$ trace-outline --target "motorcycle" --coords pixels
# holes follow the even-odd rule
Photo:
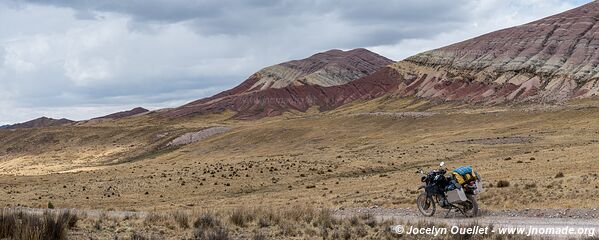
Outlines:
[[[444,217],[447,217],[452,210],[455,210],[467,217],[473,217],[478,215],[478,205],[476,199],[476,195],[483,189],[478,187],[481,183],[479,181],[467,183],[460,187],[451,177],[444,176],[447,172],[444,168],[445,163],[441,161],[439,170],[433,170],[425,174],[423,170],[419,169],[418,171],[421,175],[421,180],[424,184],[417,189],[424,189],[424,192],[417,197],[416,203],[421,214],[428,217],[435,215],[437,205],[448,210]],[[457,190],[451,194],[458,193],[466,196],[461,196],[462,200],[452,201],[448,200],[447,195],[450,189]]]

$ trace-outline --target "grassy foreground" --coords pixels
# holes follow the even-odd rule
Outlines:
[[[373,215],[364,214],[345,218],[336,217],[331,210],[297,206],[280,210],[239,208],[225,211],[211,212],[188,212],[182,211],[142,213],[117,217],[102,213],[96,216],[85,214],[78,214],[68,211],[47,211],[41,214],[11,209],[3,209],[0,218],[0,239],[7,239],[180,239],[198,239],[215,240],[240,239],[412,239],[530,239],[525,237],[496,235],[491,233],[487,235],[472,235],[468,234],[448,235],[433,237],[429,235],[404,235],[393,232],[392,226],[399,224],[421,227],[433,227],[432,223],[420,222],[410,223],[376,219]],[[438,227],[448,227],[442,224],[434,224]]]

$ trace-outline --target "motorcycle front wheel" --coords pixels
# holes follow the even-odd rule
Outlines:
[[[422,193],[422,194],[418,196],[416,202],[419,210],[421,214],[428,217],[432,216],[435,214],[436,208],[435,203],[432,197],[428,197],[426,193]]]

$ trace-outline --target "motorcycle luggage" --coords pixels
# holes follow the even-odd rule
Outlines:
[[[452,173],[453,176],[460,185],[461,185],[474,181],[478,180],[478,174],[476,174],[473,170],[471,166],[464,166],[454,170]]]
[[[464,166],[460,167],[454,170],[453,172],[455,172],[461,175],[464,175],[468,173],[470,174],[474,171],[473,170],[471,166]]]
[[[467,198],[463,188],[459,188],[454,190],[446,192],[447,200],[451,203],[458,203],[462,202],[467,201]]]

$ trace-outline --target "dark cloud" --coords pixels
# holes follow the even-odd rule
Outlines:
[[[462,23],[468,18],[466,13],[471,1],[464,0],[449,1],[421,0],[416,5],[413,1],[403,0],[382,0],[374,1],[352,0],[335,0],[329,1],[307,0],[262,1],[258,0],[240,1],[218,0],[190,1],[149,0],[119,1],[39,0],[29,0],[28,2],[75,9],[81,17],[89,19],[92,13],[113,12],[129,15],[137,22],[130,26],[143,27],[142,23],[169,23],[187,21],[201,34],[210,35],[243,35],[258,36],[282,34],[291,28],[320,20],[334,21],[361,30],[366,29],[363,35],[354,33],[356,43],[371,45],[385,44],[416,36],[426,37],[436,33],[443,29],[451,28]]]

